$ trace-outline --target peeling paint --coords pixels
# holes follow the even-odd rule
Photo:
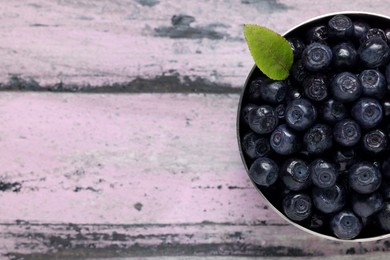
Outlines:
[[[376,242],[351,245],[346,246],[342,243],[336,243],[309,236],[305,240],[308,244],[303,245],[299,241],[295,243],[288,238],[284,239],[281,233],[294,231],[285,226],[271,225],[264,222],[256,224],[218,223],[207,221],[200,223],[162,224],[119,225],[101,224],[53,224],[35,223],[19,220],[14,223],[0,224],[0,240],[5,247],[0,247],[0,256],[5,256],[11,259],[52,259],[63,258],[82,259],[96,257],[138,257],[177,256],[236,256],[259,257],[312,257],[324,256],[331,257],[339,254],[358,255],[377,252],[388,252],[389,250],[385,243],[380,244]],[[268,242],[262,242],[262,236],[268,236]],[[320,242],[324,245],[320,248],[312,246]],[[12,241],[8,244],[3,242]]]
[[[67,256],[72,256],[72,259],[82,259],[94,257],[103,257],[108,255],[111,257],[127,256],[132,257],[141,257],[170,256],[203,256],[207,255],[212,256],[274,256],[292,256],[296,257],[311,256],[323,256],[320,254],[313,254],[307,253],[298,248],[278,246],[261,246],[238,243],[212,243],[210,244],[200,244],[196,245],[176,244],[150,245],[136,244],[130,247],[125,248],[114,245],[104,248],[82,248],[75,248],[71,250],[62,249],[55,253],[53,252],[49,252],[43,255],[49,259],[52,257],[61,258]],[[32,259],[42,259],[43,254],[29,254],[29,255],[13,253],[9,253],[7,257],[15,257],[12,259],[23,259],[27,260]]]
[[[1,182],[0,180],[0,191],[4,192],[7,191],[16,192],[20,192],[22,188],[22,184],[18,182]]]
[[[252,189],[252,187],[244,187],[232,186],[228,186],[229,191],[230,190],[239,189]]]
[[[140,4],[144,6],[151,7],[152,7],[160,3],[160,1],[158,0],[135,0]]]
[[[212,82],[207,79],[199,77],[191,78],[188,76],[183,76],[177,73],[171,71],[168,73],[164,73],[151,78],[146,78],[138,77],[131,81],[126,83],[98,86],[84,85],[67,85],[60,83],[49,86],[43,86],[33,79],[29,78],[25,79],[15,75],[11,76],[8,82],[4,84],[0,84],[0,91],[39,91],[62,92],[98,93],[202,93],[225,94],[239,94],[242,90],[239,88],[223,83]]]
[[[101,192],[101,190],[93,188],[94,187],[80,187],[78,186],[74,188],[73,191],[76,192],[84,191],[97,192]]]
[[[43,224],[38,226],[28,223],[23,223],[18,226],[16,230],[7,235],[19,245],[13,250],[9,250],[5,255],[12,259],[39,259],[44,256],[48,259],[66,256],[75,259],[90,257],[102,257],[107,254],[111,257],[123,256],[136,257],[171,256],[203,256],[207,255],[214,256],[322,256],[324,253],[315,253],[291,246],[259,245],[255,243],[246,243],[242,242],[249,233],[241,229],[234,231],[227,230],[221,234],[217,235],[213,226],[208,232],[191,233],[191,230],[184,229],[176,233],[171,232],[179,228],[175,225],[169,225],[162,230],[151,230],[150,227],[141,227],[141,230],[130,230],[128,226],[122,225],[118,226],[102,225],[59,225]],[[34,242],[34,244],[24,243],[27,239]],[[200,231],[198,222],[196,229]],[[149,228],[148,232],[145,232],[145,228]],[[26,254],[27,249],[30,253]]]
[[[172,16],[171,21],[172,26],[164,26],[155,28],[155,36],[162,37],[167,37],[177,39],[177,38],[194,39],[199,39],[206,38],[214,40],[219,40],[230,37],[227,33],[216,30],[221,28],[226,30],[229,26],[219,23],[215,23],[204,26],[198,26],[192,27],[191,25],[196,19],[192,16],[179,14]]]
[[[292,9],[293,8],[283,3],[281,3],[277,0],[241,0],[242,5],[243,4],[254,5],[258,11],[265,13],[275,12],[286,11],[290,9]]]

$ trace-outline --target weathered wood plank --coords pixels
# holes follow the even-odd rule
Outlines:
[[[289,225],[268,207],[250,184],[239,157],[235,134],[235,112],[239,95],[137,94],[118,95],[112,94],[63,94],[23,92],[19,93],[5,92],[0,97],[0,134],[1,154],[0,158],[2,190],[0,196],[0,254],[28,259],[50,259],[54,257],[153,256],[206,255],[307,256],[373,253],[375,255],[390,248],[388,240],[362,244],[339,243],[317,238]]]
[[[0,98],[1,150],[0,162],[2,166],[0,176],[6,191],[1,196],[0,212],[8,212],[0,217],[4,222],[19,219],[47,222],[57,221],[59,214],[62,222],[85,223],[170,223],[211,221],[224,222],[234,222],[250,211],[253,218],[257,207],[263,207],[244,172],[239,156],[235,133],[235,118],[238,95],[225,96],[217,95],[158,95],[154,94],[136,95],[103,95],[99,94],[85,95],[38,93],[3,93]]]
[[[135,0],[112,1],[108,0],[96,1],[63,0],[59,1],[37,0],[28,3],[20,0],[14,1],[3,1],[0,7],[0,83],[5,87],[15,85],[15,79],[8,83],[11,75],[20,76],[25,87],[34,88],[45,85],[55,89],[60,87],[70,89],[106,85],[112,88],[147,91],[155,90],[157,83],[159,91],[188,91],[199,88],[211,92],[218,88],[241,87],[253,64],[242,35],[242,24],[247,23],[256,23],[261,24],[281,33],[306,20],[321,14],[345,10],[360,10],[383,13],[390,8],[390,3],[386,2],[376,4],[362,0],[350,1],[309,1],[305,0],[291,1],[245,0],[211,1],[204,0],[189,2],[185,0],[171,1],[154,1]],[[169,84],[172,80],[180,84]]]
[[[248,225],[244,224],[204,222],[200,223],[133,225],[119,225],[101,224],[97,225],[83,224],[59,224],[19,222],[12,224],[1,224],[0,240],[2,247],[2,252],[6,252],[3,256],[10,258],[39,259],[63,258],[82,259],[98,257],[130,257],[175,256],[180,258],[184,256],[227,256],[296,257],[307,258],[323,256],[334,257],[348,255],[350,260],[363,255],[368,258],[384,256],[384,252],[390,252],[390,241],[383,241],[364,243],[344,243],[320,239],[296,230],[291,226],[279,225],[257,224]]]

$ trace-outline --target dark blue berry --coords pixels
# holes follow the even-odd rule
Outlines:
[[[332,131],[331,127],[327,125],[319,123],[310,128],[305,134],[303,139],[303,143],[306,150],[309,154],[319,154],[331,148],[333,144]]]
[[[297,99],[291,101],[288,105],[286,109],[286,113],[285,118],[288,126],[296,130],[301,131],[309,128],[314,123],[317,116],[317,112],[315,107],[313,106],[311,102],[306,99],[301,98]]]
[[[251,103],[247,103],[249,104],[246,104],[243,108],[241,112],[241,116],[245,123],[249,125],[249,112],[253,109],[257,108],[259,106]]]
[[[381,167],[381,161],[375,160],[376,161],[372,161],[373,165],[377,167],[379,170]]]
[[[382,183],[380,187],[380,193],[385,201],[390,201],[390,184],[389,180],[382,180]]]
[[[292,77],[296,82],[300,83],[304,82],[303,81],[309,73],[307,69],[305,67],[303,63],[303,61],[302,59],[295,62],[294,62],[291,68],[290,72]]]
[[[306,34],[306,40],[308,43],[319,42],[326,42],[328,39],[328,30],[327,26],[323,25],[319,25],[319,26],[312,27],[311,30],[310,28]]]
[[[353,32],[353,39],[357,42],[359,42],[361,38],[362,37],[366,34],[371,27],[370,26],[370,25],[365,22],[361,21],[354,21],[353,24],[354,29]]]
[[[320,114],[322,118],[325,122],[333,125],[341,120],[345,119],[347,116],[347,111],[345,105],[341,102],[337,101],[333,99],[330,99],[324,102],[323,102],[320,108]]]
[[[363,94],[367,96],[373,97],[379,99],[383,98],[386,92],[387,87],[387,83],[385,77],[382,73],[377,70],[371,69],[370,69],[362,71],[359,75],[359,79],[363,88]]]
[[[353,44],[347,42],[343,42],[334,46],[332,49],[333,54],[332,63],[335,69],[340,71],[343,70],[351,70],[355,68],[357,64],[358,59],[358,55],[357,51],[353,45]]]
[[[385,202],[383,207],[377,214],[377,219],[381,228],[386,232],[390,232],[390,202],[388,201],[386,202]]]
[[[333,131],[334,140],[340,145],[349,147],[354,145],[358,143],[361,137],[361,130],[358,124],[354,121],[350,119],[344,119],[338,123],[334,126]]]
[[[386,158],[388,159],[383,160],[382,165],[382,172],[381,170],[383,178],[387,178],[385,179],[390,180],[390,157]]]
[[[296,191],[304,189],[310,186],[311,182],[310,174],[308,164],[304,161],[300,159],[295,158],[287,159],[280,169],[280,177],[286,186],[289,190]]]
[[[381,104],[375,99],[371,98],[361,98],[353,105],[351,113],[352,117],[360,124],[360,126],[366,129],[372,128],[378,125],[381,121],[383,117],[383,113]]]
[[[328,96],[328,89],[329,81],[327,76],[323,74],[319,73],[315,74],[312,74],[307,76],[303,82],[304,93],[307,98],[313,101],[321,101],[325,100]]]
[[[338,74],[333,78],[333,79],[331,83],[331,90],[333,95],[336,100],[343,102],[349,102],[357,100],[359,98],[363,91],[360,81],[357,76],[349,72],[343,72]]]
[[[383,99],[385,100],[381,100],[381,103],[383,112],[383,116],[385,117],[389,117],[390,115],[390,100],[388,99]]]
[[[287,102],[288,103],[296,99],[300,99],[302,97],[302,93],[301,92],[298,88],[294,87],[292,87],[288,89],[287,92],[286,100]]]
[[[270,133],[274,130],[278,123],[278,118],[274,110],[271,106],[265,105],[263,105],[258,107],[251,110],[248,115],[248,123],[250,128],[255,132],[259,134],[265,134]]]
[[[270,144],[273,150],[277,153],[283,155],[288,155],[292,154],[296,152],[300,149],[301,145],[301,141],[298,137],[294,131],[287,127],[287,125],[283,124],[281,125],[280,125],[275,129],[271,135],[270,140]]]
[[[328,31],[329,37],[334,39],[341,40],[345,40],[352,36],[354,27],[351,19],[348,17],[344,15],[336,15],[329,20],[328,25]]]
[[[341,239],[348,240],[352,239],[358,236],[362,230],[363,226],[361,221],[352,211],[348,210],[342,210],[333,217],[330,223],[331,228],[335,236]]]
[[[328,188],[324,188],[314,187],[312,191],[312,197],[313,203],[316,208],[322,212],[327,214],[332,213],[338,211],[342,209],[346,203],[346,194],[345,189],[340,185],[336,184]]]
[[[343,150],[338,150],[334,152],[333,160],[335,163],[339,171],[344,171],[352,166],[356,161],[357,160],[355,150],[353,149],[341,149]]]
[[[286,196],[283,200],[283,211],[287,217],[294,221],[302,221],[309,218],[312,213],[312,202],[310,197],[306,194],[302,193],[303,194],[290,194]]]
[[[387,90],[390,90],[390,63],[386,66],[385,71],[385,76],[387,84]]]
[[[245,154],[252,159],[256,159],[257,158],[266,156],[271,152],[271,148],[269,143],[269,139],[263,136],[257,134],[253,132],[250,132],[243,136],[241,143],[242,148]]]
[[[277,104],[281,102],[285,99],[287,91],[287,84],[283,81],[277,81],[269,79],[265,79],[262,83],[260,90],[260,95],[263,100],[270,103]]]
[[[249,175],[252,180],[258,185],[268,187],[275,183],[278,177],[279,173],[279,168],[277,164],[272,160],[266,157],[262,157],[257,159],[252,163],[252,164],[249,170]]]
[[[379,154],[380,153],[384,152],[387,148],[387,137],[385,133],[381,130],[377,129],[366,133],[363,137],[363,146],[365,150],[369,153]]]
[[[320,212],[313,212],[313,213],[306,221],[305,220],[306,224],[305,226],[311,230],[321,233],[322,233],[326,230],[328,222],[328,218],[327,215]]]
[[[366,228],[367,231],[369,228],[368,226],[371,226],[372,227],[374,223],[374,219],[373,216],[368,216],[370,217],[360,217],[361,223],[362,221],[363,228]]]
[[[352,208],[353,210],[358,216],[366,218],[374,214],[380,210],[381,210],[384,205],[384,201],[382,196],[377,192],[374,193],[365,195],[361,194],[354,194],[352,197]]]
[[[376,38],[376,37],[381,39],[387,43],[387,38],[385,33],[382,29],[376,28],[370,28],[360,39],[360,44],[363,44],[368,40],[372,38]]]
[[[385,34],[387,42],[390,42],[390,29],[386,29],[385,32]]]
[[[332,187],[336,183],[339,173],[337,169],[335,164],[329,162],[322,159],[316,159],[310,164],[309,169],[310,174],[312,181],[312,183],[316,186],[320,188],[328,188]]]
[[[359,46],[358,53],[361,61],[364,66],[368,68],[378,68],[378,67],[386,65],[389,60],[390,50],[389,46],[387,44],[383,39],[376,37],[369,39],[363,44]]]
[[[326,68],[331,64],[332,58],[332,50],[327,45],[320,43],[314,42],[316,43],[312,43],[306,47],[302,55],[302,59],[304,67],[308,70],[311,71],[318,71],[322,70]]]
[[[263,82],[266,78],[264,76],[260,76],[251,81],[248,87],[248,93],[247,91],[248,100],[251,102],[258,104],[261,102],[260,89]]]
[[[370,162],[363,161],[355,164],[351,166],[351,167],[348,171],[348,181],[349,185],[352,189],[358,193],[362,194],[366,194],[371,193],[377,190],[380,185],[382,180],[382,176],[380,170]]]
[[[285,117],[285,112],[286,108],[284,104],[279,104],[279,105],[275,107],[275,111],[279,119],[284,119]]]
[[[297,60],[301,58],[302,53],[305,48],[305,45],[301,39],[297,38],[291,38],[287,39],[290,45],[294,55],[294,60]]]

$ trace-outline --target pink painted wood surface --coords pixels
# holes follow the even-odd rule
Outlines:
[[[238,96],[204,95],[158,95],[154,94],[132,95],[94,95],[11,93],[3,93],[0,97],[0,123],[3,127],[0,131],[2,151],[0,162],[3,183],[21,183],[21,192],[7,192],[3,194],[0,212],[8,212],[0,218],[6,222],[21,218],[28,221],[57,222],[60,214],[60,222],[85,223],[138,224],[147,223],[195,223],[204,221],[227,222],[240,222],[243,214],[251,214],[251,218],[256,219],[258,213],[255,209],[263,205],[256,200],[257,195],[245,174],[239,155],[235,132],[235,116]],[[261,218],[270,218],[266,214]]]
[[[241,87],[245,78],[253,64],[242,34],[242,24],[247,23],[259,23],[281,33],[306,20],[322,14],[348,10],[374,12],[386,15],[390,7],[390,2],[386,1],[377,2],[361,0],[349,1],[298,0],[294,1],[283,0],[279,1],[251,0],[210,1],[204,0],[190,2],[185,0],[169,1],[133,0],[111,1],[107,0],[97,1],[62,0],[61,1],[37,0],[28,2],[16,0],[2,2],[0,6],[0,57],[0,82],[8,82],[10,75],[18,75],[27,80],[32,79],[42,85],[52,85],[60,82],[70,85],[99,85],[130,82],[139,77],[149,79],[164,75],[176,75],[181,81],[185,76],[193,80],[199,78],[211,83]],[[191,17],[174,27],[170,19],[174,16],[185,15]]]
[[[17,0],[1,2],[0,7],[0,87],[26,84],[32,88],[62,84],[72,89],[108,86],[108,93],[115,85],[135,87],[150,94],[84,94],[8,92],[0,92],[0,153],[0,259],[83,259],[123,257],[152,257],[181,259],[185,256],[209,257],[233,255],[242,256],[318,258],[324,256],[340,259],[387,259],[390,244],[388,240],[352,244],[324,240],[305,233],[288,224],[269,208],[249,182],[239,156],[235,133],[235,118],[239,95],[181,94],[156,94],[167,89],[182,93],[182,88],[195,92],[199,86],[205,92],[213,92],[216,87],[237,89],[225,91],[238,94],[253,63],[242,36],[242,24],[259,23],[281,33],[308,19],[325,13],[350,10],[360,10],[388,15],[390,2],[297,0],[266,1],[262,0],[195,1],[123,0],[119,1],[37,0],[28,2]]]
[[[238,95],[131,94],[124,95],[108,94],[66,94],[15,92],[7,92],[0,95],[0,122],[3,127],[0,131],[2,152],[0,158],[2,184],[9,184],[9,189],[0,193],[0,254],[6,256],[21,257],[81,257],[86,254],[90,257],[125,256],[187,255],[197,254],[277,256],[335,256],[351,252],[379,256],[390,248],[387,240],[363,244],[342,243],[321,239],[301,231],[290,225],[272,211],[251,185],[240,160],[235,135],[235,117]]]

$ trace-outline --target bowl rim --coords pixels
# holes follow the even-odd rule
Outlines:
[[[253,181],[249,176],[249,170],[245,160],[244,154],[241,147],[240,128],[240,119],[242,103],[245,91],[250,81],[252,75],[257,68],[256,63],[252,68],[247,77],[241,92],[239,101],[238,106],[236,122],[236,133],[240,155],[243,165],[244,163],[245,170],[252,184],[261,196],[272,209],[275,212],[283,219],[297,228],[312,235],[334,241],[354,243],[359,242],[371,242],[380,240],[390,238],[390,233],[378,236],[365,238],[349,239],[341,239],[333,236],[322,234],[318,232],[314,231],[303,226],[298,224],[291,220],[272,204],[261,191],[260,189]],[[315,22],[319,20],[332,17],[336,15],[357,15],[370,16],[389,20],[390,23],[390,16],[385,15],[371,12],[359,11],[342,11],[338,12],[334,12],[322,14],[318,16],[314,17],[302,22],[283,33],[282,36],[285,36],[302,26]]]

